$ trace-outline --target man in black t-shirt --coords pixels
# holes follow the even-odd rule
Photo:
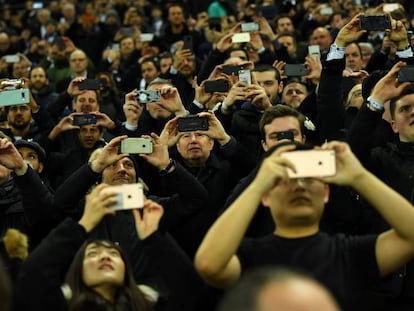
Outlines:
[[[414,229],[412,225],[414,218],[414,210],[409,202],[378,179],[363,167],[352,153],[347,144],[333,141],[323,145],[322,149],[335,151],[337,173],[333,176],[320,178],[290,178],[288,169],[294,170],[298,164],[287,160],[282,154],[296,148],[304,148],[298,143],[280,144],[269,150],[254,180],[212,226],[198,249],[195,260],[196,269],[208,283],[218,288],[227,288],[235,284],[244,272],[250,269],[267,265],[284,265],[302,269],[310,274],[330,289],[344,310],[368,310],[362,298],[364,291],[381,278],[390,274],[412,258],[414,254]],[[320,232],[319,228],[320,220],[329,197],[329,189],[328,182],[351,187],[363,196],[388,222],[392,229],[376,236],[347,237],[343,235],[330,236]],[[243,240],[245,232],[257,209],[260,202],[269,208],[276,227],[274,234],[259,239]]]

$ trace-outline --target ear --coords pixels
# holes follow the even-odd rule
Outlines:
[[[280,95],[282,93],[284,86],[282,79],[279,83],[278,92]]]
[[[391,120],[391,124],[390,122],[393,131],[395,132],[393,133],[398,133],[398,129],[396,125],[394,120]]]
[[[261,200],[262,204],[262,205],[268,208],[270,207],[270,203],[269,198],[267,194],[263,195],[263,196]]]
[[[44,167],[43,163],[39,163],[39,167],[38,172],[39,174],[42,173]]]
[[[262,139],[261,142],[262,147],[264,151],[267,151],[269,148],[266,142]]]
[[[213,149],[215,141],[213,140],[215,139],[209,138],[211,140],[209,142],[210,146],[209,150],[211,151]]]
[[[325,184],[325,189],[324,202],[325,204],[328,203],[330,194],[330,188],[328,184]]]

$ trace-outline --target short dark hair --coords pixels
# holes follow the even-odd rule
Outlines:
[[[269,124],[275,119],[284,117],[291,116],[298,120],[300,126],[301,134],[304,135],[305,131],[305,125],[304,127],[305,117],[298,111],[288,106],[284,105],[275,105],[277,106],[272,106],[266,109],[263,113],[261,118],[259,122],[260,135],[262,140],[265,140],[266,137],[264,127]]]
[[[275,73],[275,77],[278,82],[282,81],[281,80],[281,76],[280,73],[277,69],[270,65],[266,64],[259,64],[258,66],[257,64],[253,70],[253,72],[263,72],[272,71]]]
[[[402,93],[398,96],[390,100],[390,113],[393,120],[394,120],[395,116],[396,106],[396,102],[403,97],[410,94],[414,94],[414,87],[411,83],[410,85],[403,89]]]
[[[156,58],[152,57],[148,57],[144,58],[140,65],[142,67],[143,64],[146,63],[153,63],[157,70],[158,71],[160,72],[161,70],[159,62]]]

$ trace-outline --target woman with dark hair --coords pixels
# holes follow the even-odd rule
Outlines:
[[[95,228],[105,215],[114,215],[116,212],[107,207],[116,202],[117,193],[102,191],[108,185],[100,184],[86,197],[85,210],[81,219],[77,222],[69,218],[56,227],[30,255],[22,267],[16,293],[16,310],[115,310],[142,311],[151,310],[156,298],[145,295],[135,283],[131,268],[123,253],[122,249],[113,242],[105,240],[87,239],[89,233]],[[158,204],[150,200],[145,200],[142,216],[137,210],[133,210],[136,223],[137,234],[141,240],[150,239],[143,243],[152,243],[159,240],[158,225],[163,213],[163,208]],[[156,295],[155,289],[152,293]]]

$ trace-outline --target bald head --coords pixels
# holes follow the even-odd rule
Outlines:
[[[297,277],[293,277],[282,281],[276,281],[266,284],[260,291],[257,296],[257,310],[261,311],[339,311],[339,308],[332,296],[327,290],[318,283],[311,279]]]

